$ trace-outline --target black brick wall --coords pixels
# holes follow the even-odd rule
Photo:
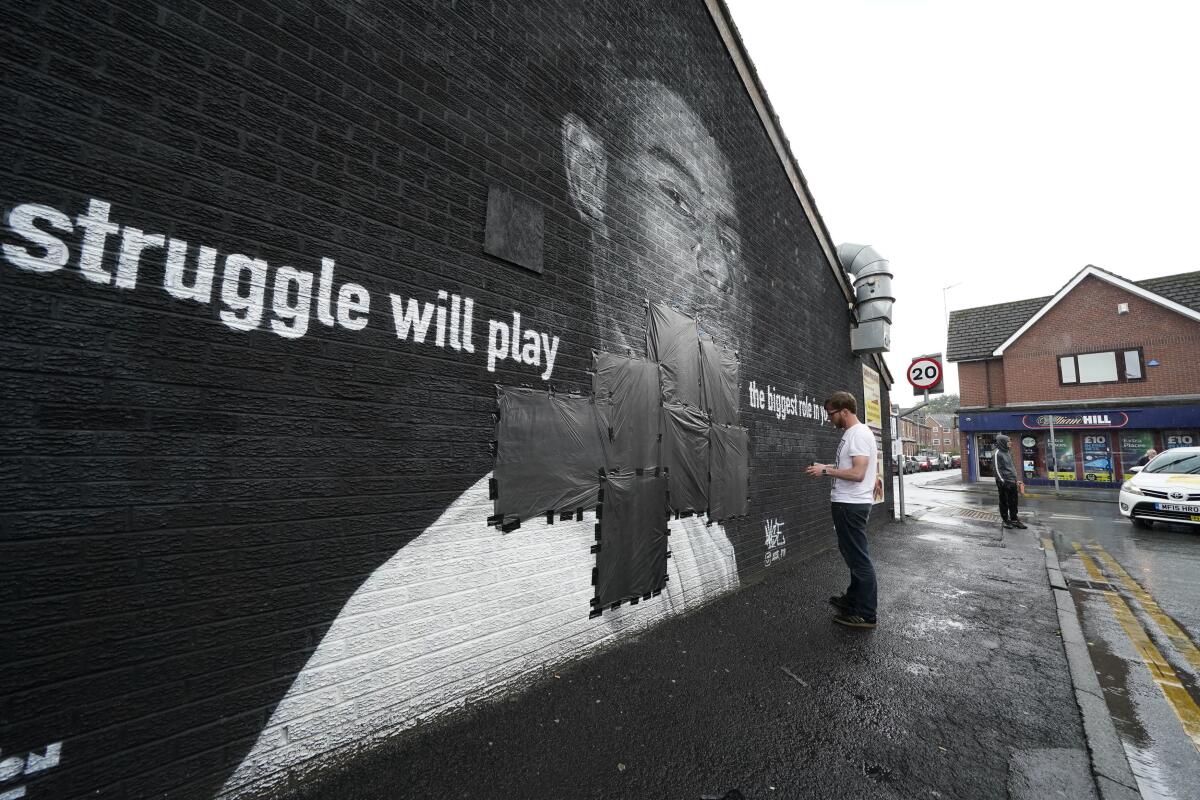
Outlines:
[[[747,404],[748,382],[818,398],[845,386],[861,396],[861,369],[849,352],[846,304],[702,2],[668,1],[649,11],[628,3],[464,3],[76,0],[6,3],[0,35],[0,213],[34,202],[76,219],[94,198],[111,203],[112,222],[187,241],[189,269],[201,244],[220,253],[211,304],[178,300],[163,290],[164,251],[146,250],[136,289],[99,285],[79,274],[82,230],[58,234],[70,252],[63,269],[34,273],[0,261],[0,762],[62,743],[58,766],[0,782],[0,794],[21,784],[30,798],[212,796],[235,771],[352,593],[490,470],[496,383],[542,385],[540,369],[502,361],[493,374],[484,365],[486,322],[521,313],[529,326],[561,337],[551,382],[556,389],[586,389],[591,350],[616,347],[605,313],[639,330],[643,296],[634,291],[594,298],[592,269],[633,270],[658,300],[680,298],[679,275],[654,272],[674,234],[647,237],[614,209],[610,263],[603,263],[568,195],[560,120],[614,104],[611,91],[650,78],[675,91],[704,119],[732,174],[743,243],[731,323],[740,332],[742,424],[751,429],[751,515],[726,527],[743,584],[764,574],[764,521],[784,521],[789,560],[832,545],[826,484],[801,479],[805,464],[832,458],[837,433],[810,420],[780,420]],[[309,319],[306,336],[286,340],[269,329],[270,301],[257,330],[236,332],[220,319],[221,261],[232,252],[318,274],[322,257],[337,261],[335,287],[353,281],[371,291],[369,322],[359,332]],[[474,355],[396,340],[387,293],[433,302],[439,289],[474,298],[477,336]],[[490,185],[504,185],[545,211],[544,272],[540,276],[482,253],[487,196]],[[43,254],[6,225],[2,243]],[[114,272],[121,236],[111,236],[103,265]],[[612,164],[629,156],[613,136]]]

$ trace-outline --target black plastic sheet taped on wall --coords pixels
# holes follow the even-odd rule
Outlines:
[[[602,412],[607,418],[609,438],[606,444],[607,470],[652,469],[660,465],[659,447],[661,391],[658,363],[640,359],[595,351],[593,355],[593,391]]]
[[[604,464],[601,421],[592,398],[578,395],[552,394],[545,390],[497,386],[500,417],[497,427],[497,452],[494,475],[497,482],[495,513],[526,519],[542,517],[551,511],[560,512],[595,507],[599,491],[599,471]]]
[[[710,336],[700,336],[702,391],[702,406],[709,414],[713,424],[733,425],[738,422],[738,381],[739,363],[735,352],[722,348]]]
[[[660,302],[650,302],[647,311],[647,353],[650,360],[660,363],[663,402],[682,402],[699,408],[703,408],[701,392],[699,334],[695,320]]]
[[[704,512],[708,507],[709,432],[710,424],[708,417],[698,408],[678,403],[664,403],[661,411],[663,423],[662,452],[664,465],[668,468],[669,507],[676,512]]]
[[[747,514],[748,508],[748,494],[749,438],[747,429],[735,426],[713,425],[711,429],[709,473],[711,481],[709,495],[709,516],[711,520],[720,521]]]
[[[612,604],[641,597],[662,587],[666,575],[668,513],[666,503],[666,477],[650,474],[619,473],[607,475],[600,531],[601,548],[597,553],[596,598],[592,605],[602,608]]]

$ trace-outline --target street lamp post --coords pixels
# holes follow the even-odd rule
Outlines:
[[[944,324],[947,330],[947,337],[948,335],[948,315],[947,294],[948,290],[956,287],[962,285],[962,282],[957,282],[942,288],[943,298]]]

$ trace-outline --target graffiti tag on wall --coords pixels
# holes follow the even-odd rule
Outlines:
[[[764,558],[764,566],[768,567],[775,562],[786,556],[786,539],[783,533],[784,522],[776,518],[771,518],[764,522],[765,543],[766,551]]]

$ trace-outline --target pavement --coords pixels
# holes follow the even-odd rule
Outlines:
[[[1116,487],[1095,488],[1072,486],[1062,486],[1056,491],[1052,485],[1027,485],[1025,497],[1041,499],[1057,499],[1099,502],[1117,504],[1119,491]],[[922,485],[930,489],[954,492],[965,492],[988,495],[994,499],[997,492],[994,481],[988,478],[975,483],[964,481],[957,470],[943,475],[934,473],[934,477],[925,481]]]
[[[936,519],[887,524],[871,540],[880,586],[879,628],[869,632],[832,625],[828,596],[843,592],[848,575],[830,537],[831,549],[807,560],[777,562],[767,579],[537,679],[519,693],[487,699],[388,741],[346,762],[319,782],[293,788],[294,800],[398,798],[823,798],[1009,798],[1023,800],[1098,798],[1096,779],[1060,627],[1058,592],[1051,587],[1040,523],[1026,531],[1001,529],[982,507],[943,505]]]

